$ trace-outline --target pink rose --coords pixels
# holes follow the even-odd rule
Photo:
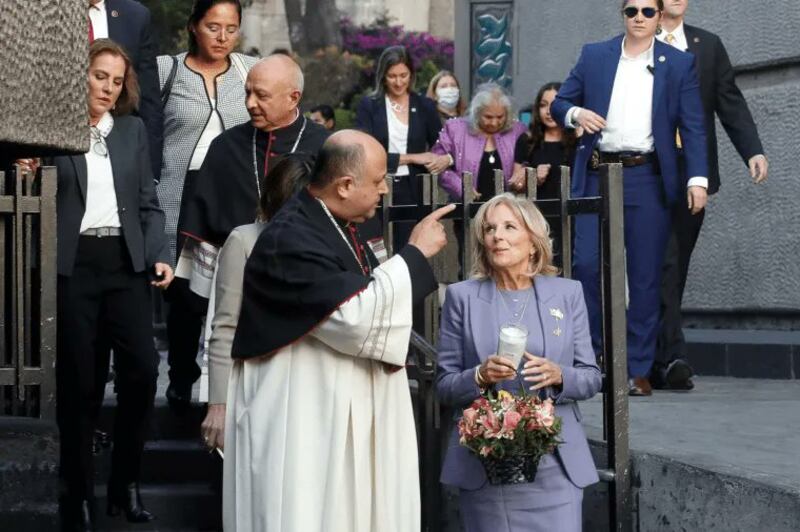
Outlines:
[[[493,411],[490,409],[486,411],[485,415],[481,417],[480,422],[485,428],[485,435],[488,437],[498,437],[502,430],[502,426],[499,420]]]
[[[522,417],[518,412],[514,411],[510,411],[505,414],[503,422],[503,430],[508,433],[513,433],[520,421]]]
[[[463,411],[463,418],[469,425],[474,425],[478,418],[478,411],[473,408],[469,408]]]

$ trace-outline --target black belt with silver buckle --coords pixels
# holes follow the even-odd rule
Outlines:
[[[630,152],[601,152],[595,149],[590,163],[592,170],[597,170],[601,164],[621,164],[625,167],[632,167],[657,163],[658,160],[655,152],[646,153]]]
[[[101,238],[104,237],[117,236],[121,236],[121,228],[117,227],[101,227],[99,228],[91,228],[81,232],[81,236],[89,236]]]

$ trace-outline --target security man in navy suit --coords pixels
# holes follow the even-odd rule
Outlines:
[[[680,201],[695,213],[705,208],[707,197],[706,184],[708,172],[705,126],[694,57],[654,39],[664,9],[663,0],[624,0],[621,7],[626,33],[608,41],[585,45],[578,61],[551,106],[552,117],[570,127],[582,127],[585,132],[577,148],[573,171],[572,197],[597,196],[599,189],[598,164],[621,163],[624,168],[624,224],[628,281],[630,301],[627,317],[627,336],[629,388],[631,396],[652,394],[648,378],[655,356],[660,317],[660,285],[664,253],[670,230],[670,208]],[[575,222],[574,276],[583,283],[595,350],[600,351],[602,320],[599,287],[598,218],[591,215],[580,215]],[[679,156],[675,138],[676,130],[682,135],[686,172],[679,170]]]
[[[160,98],[159,80],[156,60],[157,44],[151,29],[151,14],[147,7],[134,0],[89,0],[89,39],[109,38],[123,46],[131,59],[139,81],[141,99],[138,114],[144,122],[147,129],[153,176],[158,180],[161,169],[163,134],[163,116]]]
[[[767,179],[768,165],[756,126],[743,95],[736,85],[734,71],[724,45],[718,35],[683,23],[689,0],[667,0],[661,30],[657,38],[681,50],[691,52],[695,57],[705,115],[709,169],[708,180],[708,194],[714,194],[720,187],[715,114],[719,118],[731,141],[746,165],[755,184]],[[662,284],[662,325],[659,337],[657,355],[651,374],[651,383],[655,388],[689,390],[693,388],[692,369],[685,360],[686,346],[682,330],[681,305],[691,257],[703,223],[705,210],[693,215],[680,204],[673,211],[673,228],[666,254]]]

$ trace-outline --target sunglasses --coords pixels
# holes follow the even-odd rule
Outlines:
[[[644,17],[650,19],[655,17],[658,12],[658,9],[651,7],[645,7],[640,9],[636,7],[626,7],[623,11],[624,15],[629,18],[633,18],[637,16],[640,10]]]

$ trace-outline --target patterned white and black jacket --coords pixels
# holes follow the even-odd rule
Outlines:
[[[166,217],[165,228],[169,241],[171,263],[174,268],[176,261],[176,236],[181,200],[186,172],[199,139],[211,116],[212,105],[202,76],[185,65],[186,53],[177,54],[177,68],[163,113],[164,117],[164,130],[163,159],[157,191],[158,198]],[[248,71],[260,58],[233,53],[230,68],[217,78],[217,97],[216,108],[225,130],[250,120],[245,104],[245,88],[244,70]],[[162,92],[174,65],[173,56],[166,55],[157,57],[159,71],[160,87]]]

